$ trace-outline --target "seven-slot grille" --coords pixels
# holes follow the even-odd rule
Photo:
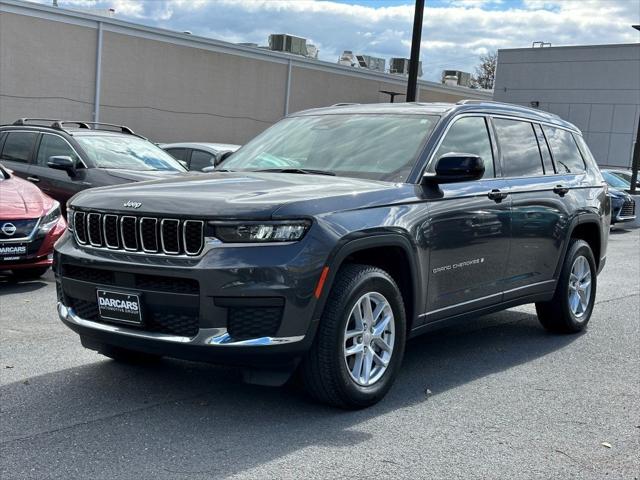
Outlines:
[[[200,254],[204,245],[204,222],[199,220],[187,220],[168,218],[141,217],[93,212],[74,211],[73,226],[75,239],[79,244],[112,250],[116,250],[173,255],[182,255],[195,256]]]

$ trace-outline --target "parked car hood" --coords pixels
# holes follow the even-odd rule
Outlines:
[[[103,170],[113,177],[135,182],[165,178],[169,176],[172,177],[178,175],[188,175],[188,173],[184,172],[165,170],[150,170],[148,171],[113,169],[108,168]]]
[[[0,220],[11,220],[37,218],[42,216],[48,212],[53,206],[54,200],[44,194],[34,185],[27,181],[12,175],[11,178],[0,180]]]
[[[331,176],[279,173],[245,172],[214,173],[85,190],[71,200],[72,207],[125,211],[148,214],[229,218],[247,217],[258,218],[270,218],[281,206],[305,203],[302,213],[309,214],[340,209],[357,208],[370,203],[384,201],[380,191],[388,191],[391,197],[398,197],[391,192],[401,188],[401,184]]]

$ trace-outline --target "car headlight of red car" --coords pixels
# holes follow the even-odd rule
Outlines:
[[[61,215],[60,204],[56,201],[51,209],[41,218],[40,222],[39,231],[42,233],[46,233],[52,229],[57,223]]]

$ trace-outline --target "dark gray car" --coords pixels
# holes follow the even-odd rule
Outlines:
[[[493,103],[463,102],[459,104],[350,105],[300,112],[283,120],[235,152],[216,173],[83,192],[72,201],[69,234],[56,245],[55,263],[59,315],[64,323],[79,334],[83,345],[116,359],[129,361],[167,356],[243,366],[250,382],[281,384],[297,369],[308,391],[319,400],[342,407],[361,408],[381,400],[400,371],[406,339],[442,325],[526,303],[535,303],[540,321],[549,331],[565,333],[583,331],[590,318],[595,301],[597,274],[605,264],[611,210],[606,185],[578,129],[555,116],[531,109]]]
[[[0,161],[18,176],[37,184],[40,189],[59,202],[64,209],[68,200],[78,192],[88,188],[120,184],[165,177],[169,175],[183,174],[187,171],[179,162],[145,138],[135,134],[129,127],[88,122],[69,122],[57,120],[21,119],[10,125],[0,126]]]

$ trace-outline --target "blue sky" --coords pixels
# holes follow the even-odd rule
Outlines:
[[[413,18],[413,1],[387,0],[58,0],[61,8],[94,9],[115,8],[117,18],[179,31],[189,30],[194,34],[226,41],[266,44],[269,33],[290,33],[307,38],[319,48],[321,60],[336,62],[343,50],[389,58],[409,56]],[[438,80],[443,69],[458,69],[473,72],[480,55],[502,48],[530,47],[533,41],[550,42],[554,45],[575,45],[640,42],[640,33],[631,28],[631,24],[640,24],[640,0],[426,0],[421,51],[425,79]],[[35,0],[49,5],[51,0]]]

